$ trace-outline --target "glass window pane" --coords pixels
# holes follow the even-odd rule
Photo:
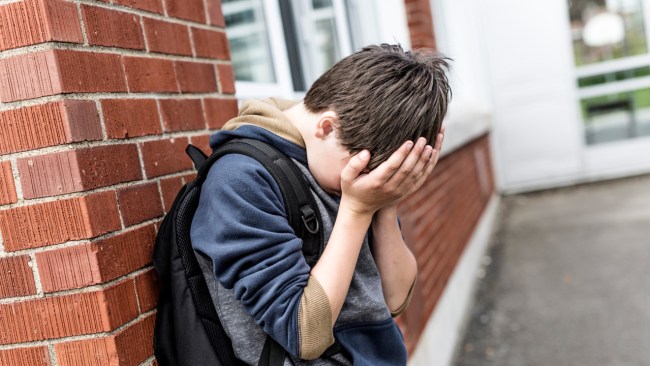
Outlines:
[[[223,10],[226,23],[226,32],[230,43],[233,66],[236,80],[241,81],[261,82],[272,83],[276,81],[266,28],[261,0],[228,0],[223,2]]]
[[[333,6],[332,5],[331,0],[312,0],[312,7],[315,9],[325,8]]]
[[[650,88],[618,93],[598,97],[583,99],[581,103],[583,118],[585,122],[586,140],[588,144],[595,144],[620,140],[642,136],[650,136]]]
[[[329,69],[341,56],[340,45],[338,39],[334,8],[331,0],[312,0],[310,3],[303,0],[293,0],[292,4],[298,37],[298,46],[300,54],[305,83],[307,87],[323,73]]]
[[[334,65],[338,58],[336,32],[334,21],[334,19],[324,19],[316,22],[316,33],[314,39],[316,43],[316,47],[314,49],[315,53],[314,57],[317,64],[315,72],[319,75],[323,73],[332,66]]]
[[[575,60],[576,66],[591,64],[636,55],[648,53],[641,0],[569,0],[569,8]]]

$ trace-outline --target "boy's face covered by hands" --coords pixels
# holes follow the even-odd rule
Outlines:
[[[415,141],[407,141],[401,146],[384,162],[375,169],[368,173],[363,172],[370,159],[370,153],[366,150],[362,151],[349,159],[347,164],[340,173],[342,196],[346,198],[348,204],[351,208],[359,213],[373,213],[382,208],[395,205],[404,198],[421,187],[437,163],[442,142],[444,138],[444,126],[433,146],[425,138],[421,137]]]
[[[444,126],[434,142],[428,142],[424,138],[420,138],[415,141],[407,141],[394,152],[387,160],[369,173],[366,168],[370,158],[370,154],[366,149],[353,156],[339,143],[335,133],[329,133],[321,141],[318,148],[308,152],[309,168],[321,187],[330,193],[345,197],[355,210],[362,212],[374,212],[384,207],[395,205],[403,198],[420,188],[437,163],[444,135]]]

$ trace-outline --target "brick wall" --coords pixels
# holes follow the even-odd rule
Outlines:
[[[404,0],[405,4],[407,20],[412,48],[424,48],[437,49],[434,31],[433,19],[430,4],[430,0]]]
[[[441,159],[430,177],[422,188],[400,204],[399,211],[404,237],[415,255],[418,263],[418,280],[410,306],[404,314],[398,318],[398,323],[405,336],[408,350],[411,354],[428,321],[476,226],[494,191],[494,178],[493,180],[488,134],[470,142]]]
[[[152,334],[155,317],[156,284],[151,262],[153,239],[162,216],[179,188],[192,177],[192,165],[183,150],[189,142],[208,150],[208,135],[237,113],[233,77],[220,0],[0,0],[0,324],[0,365],[153,365]]]

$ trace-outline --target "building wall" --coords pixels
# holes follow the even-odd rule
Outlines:
[[[412,354],[428,321],[444,291],[449,280],[466,246],[494,191],[494,184],[490,154],[489,135],[484,134],[442,158],[423,187],[400,205],[399,211],[404,237],[418,260],[418,280],[411,303],[406,312],[398,318],[398,322],[405,336],[408,352]]]
[[[407,17],[412,47],[434,49],[453,59],[450,77],[453,95],[444,123],[447,127],[447,136],[442,150],[443,156],[425,186],[400,205],[400,217],[404,235],[418,261],[418,282],[410,305],[405,314],[397,319],[404,334],[409,355],[415,355],[416,347],[428,347],[445,354],[451,353],[444,344],[429,344],[431,340],[423,336],[425,329],[432,328],[449,333],[449,338],[462,327],[456,315],[443,313],[442,316],[455,320],[441,324],[430,321],[444,293],[452,290],[448,286],[452,274],[458,271],[458,263],[494,195],[495,190],[490,141],[490,116],[483,97],[477,92],[480,82],[475,76],[476,67],[468,62],[468,53],[449,42],[450,31],[458,32],[449,26],[456,23],[450,20],[440,24],[435,23],[446,19],[442,15],[449,10],[438,1],[420,0],[405,0]],[[465,303],[456,303],[455,308],[466,309]],[[454,301],[467,301],[465,297],[457,297]],[[439,39],[435,36],[438,31],[445,37]],[[472,277],[463,272],[462,277]],[[448,329],[449,323],[455,323]],[[426,359],[423,364],[430,364]]]
[[[183,151],[188,142],[207,150],[208,135],[237,113],[232,67],[219,0],[34,0],[0,1],[0,320],[0,365],[149,365],[153,363],[152,335],[155,316],[156,284],[151,262],[153,242],[157,228],[178,189],[193,176],[191,163]]]

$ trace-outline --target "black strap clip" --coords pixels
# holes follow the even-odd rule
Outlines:
[[[309,233],[314,234],[318,233],[319,229],[319,223],[315,213],[311,206],[307,205],[300,208],[302,215],[302,220],[304,225],[306,229]]]

